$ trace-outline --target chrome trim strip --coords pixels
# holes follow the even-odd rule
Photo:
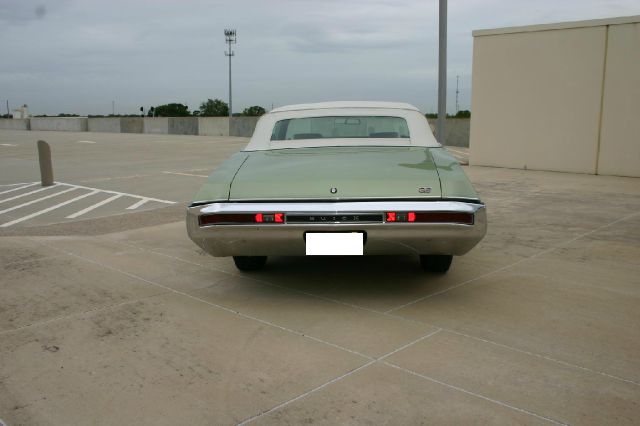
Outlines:
[[[387,211],[450,212],[475,213],[478,209],[485,208],[483,204],[470,203],[455,201],[426,201],[422,202],[412,201],[380,201],[356,202],[329,202],[321,203],[303,202],[292,202],[274,203],[270,202],[260,203],[233,203],[223,202],[189,207],[189,210],[193,209],[202,214],[225,213],[263,213],[274,212],[316,214],[347,214],[370,213],[383,213]]]

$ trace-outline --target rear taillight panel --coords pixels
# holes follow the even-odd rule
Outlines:
[[[390,223],[455,224],[474,225],[474,214],[463,212],[429,212],[395,211],[382,214],[330,215],[308,215],[292,214],[291,223],[301,224],[344,223],[377,223]],[[281,212],[264,212],[260,213],[219,213],[205,214],[199,217],[199,226],[224,225],[274,225],[287,223],[286,214]]]
[[[230,224],[250,225],[251,224],[283,224],[285,221],[285,217],[284,213],[218,213],[214,214],[207,214],[199,217],[199,225],[202,226]]]
[[[470,225],[474,224],[474,213],[456,212],[385,212],[385,223],[449,223]]]

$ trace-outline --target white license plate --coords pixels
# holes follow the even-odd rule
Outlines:
[[[306,233],[306,255],[363,255],[363,233],[350,232],[352,233]]]

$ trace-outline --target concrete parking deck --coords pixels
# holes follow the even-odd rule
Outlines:
[[[177,202],[171,205],[145,204],[139,213],[106,204],[74,219],[68,216],[100,201],[98,197],[85,205],[0,228],[0,417],[7,425],[76,424],[445,424],[635,424],[640,416],[640,185],[639,179],[474,167],[465,168],[488,207],[489,229],[486,239],[467,255],[455,259],[447,275],[425,274],[414,257],[272,258],[262,273],[239,273],[230,259],[209,257],[188,240],[183,224],[184,205],[211,169],[245,142],[241,139],[142,135],[70,134],[0,131],[0,192],[1,201],[38,186],[5,192],[37,180],[35,138],[52,141],[57,182]],[[36,193],[4,204],[29,201]]]

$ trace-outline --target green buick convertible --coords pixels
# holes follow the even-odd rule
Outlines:
[[[465,254],[485,236],[487,224],[485,207],[458,163],[434,138],[425,117],[414,107],[408,104],[375,102],[331,102],[288,106],[276,109],[261,117],[250,141],[245,149],[233,155],[216,169],[197,193],[187,212],[187,228],[190,238],[204,250],[214,256],[232,256],[237,267],[243,271],[258,270],[264,266],[268,256],[315,255],[417,255],[424,270],[442,274],[449,269],[453,256]]]

